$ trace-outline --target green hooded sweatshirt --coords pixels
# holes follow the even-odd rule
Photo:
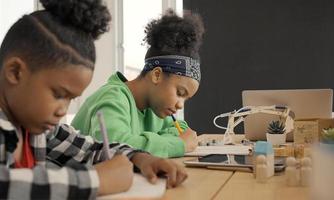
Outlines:
[[[78,112],[72,122],[73,126],[84,134],[90,133],[93,137],[102,140],[98,120],[96,115],[97,111],[102,111],[103,113],[110,142],[114,141],[126,143],[136,148],[144,150],[156,156],[163,157],[179,157],[184,155],[184,141],[178,137],[178,132],[174,125],[172,118],[168,117],[162,119],[155,115],[153,111],[149,108],[142,111],[137,109],[135,100],[131,92],[125,83],[128,80],[119,72],[118,72],[109,78],[108,82],[87,99]],[[188,127],[185,121],[178,121],[182,129],[184,130]]]

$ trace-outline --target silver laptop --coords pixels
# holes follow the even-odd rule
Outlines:
[[[295,119],[314,118],[332,118],[333,89],[296,89],[294,90],[246,90],[242,92],[242,100],[243,106],[258,106],[281,105],[287,106],[293,111],[295,115]],[[266,138],[267,125],[273,120],[278,120],[279,116],[264,114],[260,113],[247,116],[244,122],[244,130],[246,138],[250,140],[265,140]],[[287,138],[288,141],[292,141],[293,137],[292,133],[288,133]]]

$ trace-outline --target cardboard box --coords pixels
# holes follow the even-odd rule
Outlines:
[[[334,119],[299,119],[294,121],[294,129],[293,133],[294,141],[295,144],[310,144],[316,142],[318,142],[321,136],[323,128],[333,128],[334,126]]]

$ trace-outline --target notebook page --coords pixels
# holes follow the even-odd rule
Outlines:
[[[107,195],[98,197],[97,200],[124,199],[134,198],[137,199],[150,199],[161,198],[164,194],[166,190],[166,179],[162,178],[158,178],[158,180],[156,184],[152,184],[148,182],[148,181],[145,177],[140,174],[134,174],[133,184],[132,185],[128,191],[116,194]]]

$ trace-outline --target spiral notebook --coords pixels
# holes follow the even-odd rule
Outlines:
[[[148,182],[148,181],[145,177],[140,174],[135,174],[134,177],[132,185],[128,191],[120,193],[109,195],[101,196],[96,199],[100,200],[123,199],[158,199],[162,198],[166,190],[166,179],[164,178],[158,178],[158,180],[156,184],[152,184]]]

